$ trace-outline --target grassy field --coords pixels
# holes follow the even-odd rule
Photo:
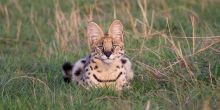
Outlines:
[[[42,110],[46,109],[59,110],[65,109],[70,110],[107,110],[144,110],[211,110],[220,109],[220,0],[214,0],[130,0],[76,0],[0,0],[0,110],[21,110],[30,109]],[[61,66],[66,61],[75,61],[89,53],[86,36],[86,26],[87,22],[92,20],[96,22],[106,30],[113,19],[120,19],[124,25],[126,44],[126,54],[132,61],[135,74],[134,80],[132,82],[132,89],[123,91],[121,94],[111,90],[94,89],[89,91],[71,84],[65,84],[62,79]]]

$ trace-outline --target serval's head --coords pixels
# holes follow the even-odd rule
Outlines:
[[[114,20],[110,26],[108,32],[106,33],[104,33],[100,27],[94,22],[89,22],[87,28],[87,32],[89,43],[91,49],[91,53],[92,57],[94,57],[103,61],[106,63],[111,63],[113,60],[121,58],[124,54],[124,48],[123,31],[123,27],[122,23],[118,20]]]

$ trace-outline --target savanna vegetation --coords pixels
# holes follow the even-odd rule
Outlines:
[[[60,110],[64,109],[71,110],[79,109],[86,110],[104,110],[108,109],[112,110],[116,109],[121,110],[180,110],[202,110],[220,109],[220,0],[114,0],[0,0],[0,110],[19,110],[32,109],[41,110],[45,109]],[[93,89],[89,91],[82,88],[77,87],[73,84],[67,84],[63,82],[61,66],[66,61],[74,61],[89,54],[89,48],[87,43],[86,28],[88,21],[94,21],[101,26],[107,31],[108,27],[114,19],[120,19],[124,26],[126,54],[132,61],[135,77],[131,84],[132,88],[119,93],[112,90],[100,89]]]

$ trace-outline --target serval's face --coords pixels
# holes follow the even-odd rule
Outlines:
[[[114,60],[120,58],[124,55],[124,51],[123,34],[123,27],[120,21],[118,20],[114,20],[112,24],[111,24],[109,28],[108,33],[104,34],[100,27],[99,27],[96,23],[92,22],[89,23],[87,28],[87,32],[89,39],[89,43],[92,51],[91,53],[92,57],[94,57],[103,61],[106,63],[110,63]]]

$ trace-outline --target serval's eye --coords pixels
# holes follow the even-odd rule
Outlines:
[[[114,51],[117,46],[118,45],[113,45],[111,51],[114,52]]]
[[[114,45],[113,44],[112,49],[114,49],[119,45]]]
[[[113,48],[115,48],[119,45],[113,45]]]

